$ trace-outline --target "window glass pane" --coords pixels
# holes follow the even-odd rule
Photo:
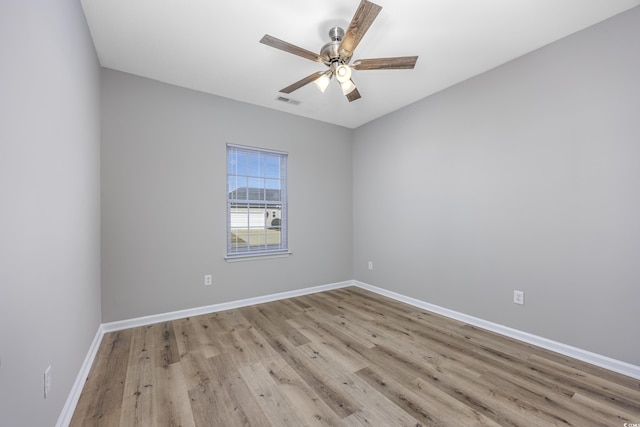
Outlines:
[[[266,222],[266,227],[272,229],[280,231],[281,226],[282,214],[281,209],[281,205],[267,205],[266,214],[265,212]]]
[[[236,174],[236,153],[233,151],[228,151],[227,156],[227,168],[228,174]]]
[[[263,166],[262,155],[252,153],[248,153],[247,156],[248,175],[253,176],[263,176]]]
[[[249,211],[249,206],[246,204],[233,204],[230,209],[230,241],[232,250],[245,249],[249,246],[248,235]]]
[[[230,199],[234,199],[247,200],[247,194],[246,190],[247,186],[247,177],[232,176],[228,176],[228,196]]]
[[[281,205],[267,205],[265,212],[265,225],[266,229],[265,233],[266,243],[269,246],[279,246],[281,243]]]
[[[280,180],[276,181],[271,179],[267,179],[265,183],[266,188],[265,191],[265,196],[267,201],[271,201],[276,202],[282,200],[280,193]]]
[[[228,156],[228,173],[235,175],[246,175],[247,169],[247,156],[244,152],[236,150],[230,150]]]
[[[249,200],[264,200],[264,179],[260,178],[256,178],[250,177],[248,180],[249,196]]]
[[[273,156],[267,156],[265,160],[265,176],[269,178],[280,178],[281,173],[280,170],[280,157],[271,155]]]

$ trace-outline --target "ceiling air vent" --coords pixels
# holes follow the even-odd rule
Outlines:
[[[280,96],[279,96],[275,99],[278,101],[286,103],[293,105],[298,105],[302,102],[300,101],[291,99],[286,97]]]

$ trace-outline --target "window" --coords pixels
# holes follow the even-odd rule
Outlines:
[[[233,145],[227,145],[227,257],[288,253],[287,232],[287,153]]]

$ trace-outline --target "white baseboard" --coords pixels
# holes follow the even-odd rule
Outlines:
[[[101,324],[98,329],[74,383],[61,413],[56,423],[56,427],[67,427],[69,425],[74,413],[85,383],[96,356],[104,335],[104,331]]]
[[[345,281],[336,283],[306,288],[298,290],[284,292],[222,303],[205,306],[136,318],[120,321],[111,322],[101,324],[105,333],[120,330],[190,317],[238,308],[253,305],[311,294],[345,287],[354,285],[352,281]]]
[[[505,326],[448,309],[381,288],[354,280],[353,285],[361,288],[419,308],[429,311],[475,326],[530,344],[568,356],[636,379],[640,379],[640,366],[635,365],[558,342]]]
[[[273,294],[195,308],[107,323],[100,325],[55,427],[67,427],[71,420],[84,385],[103,337],[105,333],[162,322],[227,310],[274,301],[352,286],[358,287],[425,310],[429,311],[512,338],[574,358],[640,380],[640,366],[634,365],[518,330],[461,313],[394,292],[358,281],[353,280]]]
[[[114,322],[104,323],[100,325],[71,390],[64,407],[58,419],[56,427],[67,427],[70,423],[87,377],[92,366],[102,339],[105,333],[162,322],[237,308],[300,296],[341,288],[354,285],[352,281],[341,282],[262,296],[229,302],[147,316]]]

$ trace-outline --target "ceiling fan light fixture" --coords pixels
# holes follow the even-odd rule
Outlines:
[[[330,42],[324,44],[319,54],[313,52],[266,34],[259,42],[291,54],[319,63],[323,63],[329,70],[315,72],[280,90],[281,93],[288,94],[314,81],[320,92],[325,92],[330,83],[330,79],[335,75],[343,93],[350,103],[362,97],[351,79],[353,70],[379,70],[402,69],[413,69],[418,57],[413,56],[361,59],[355,61],[353,66],[349,65],[354,51],[383,7],[368,0],[360,0],[360,4],[355,12],[351,21],[346,31],[339,27],[334,27],[329,30]]]
[[[343,95],[347,95],[356,89],[356,87],[352,80],[348,80],[343,82],[340,82],[341,90],[342,88]]]
[[[335,70],[335,74],[337,79],[341,84],[350,81],[352,72],[351,67],[345,64],[340,64]]]
[[[332,74],[329,72],[322,74],[318,79],[317,78],[314,82],[318,89],[319,89],[323,94],[329,85],[331,78]]]

